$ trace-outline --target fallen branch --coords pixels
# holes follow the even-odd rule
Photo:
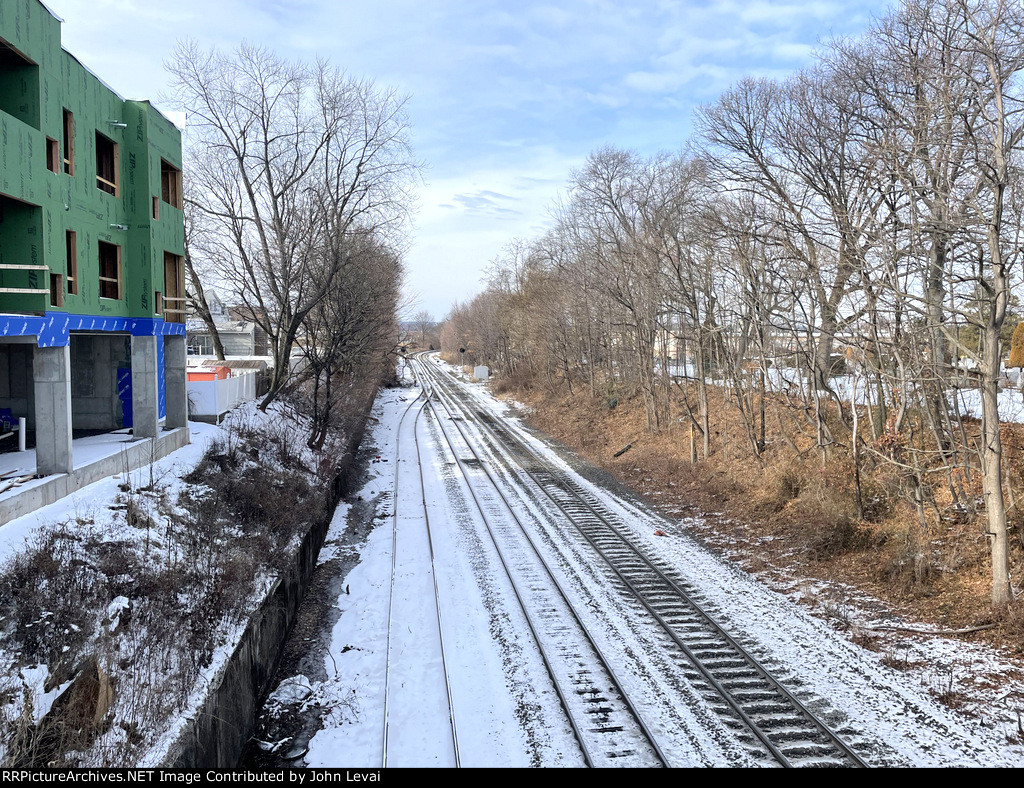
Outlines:
[[[934,635],[938,636],[970,634],[995,628],[997,624],[994,623],[990,624],[954,630],[931,630],[913,627],[889,625],[867,626],[862,625],[859,628],[870,631],[890,631],[905,632],[924,635]]]
[[[616,458],[622,455],[631,449],[634,444],[631,442],[614,454],[612,458]]]

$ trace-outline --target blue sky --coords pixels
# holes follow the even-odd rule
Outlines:
[[[877,0],[865,2],[744,0],[667,2],[591,0],[501,2],[497,0],[373,0],[355,3],[347,0],[44,0],[63,21],[63,45],[126,98],[149,98],[164,109],[168,81],[163,66],[178,38],[188,36],[205,45],[232,48],[242,40],[264,44],[291,58],[325,57],[351,73],[408,94],[416,157],[427,165],[406,263],[409,313],[425,308],[440,319],[455,300],[466,300],[480,290],[483,271],[511,238],[536,236],[547,225],[549,209],[570,174],[594,148],[609,144],[649,153],[682,148],[691,132],[694,106],[713,100],[729,84],[748,74],[782,77],[810,63],[815,45],[833,35],[858,35],[891,4]]]

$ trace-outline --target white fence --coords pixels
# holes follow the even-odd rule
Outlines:
[[[254,371],[235,375],[225,379],[202,381],[189,381],[187,385],[189,405],[189,416],[203,420],[212,420],[219,422],[222,416],[243,401],[255,399],[256,391],[257,373]]]

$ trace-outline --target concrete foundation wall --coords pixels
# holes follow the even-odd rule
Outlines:
[[[71,354],[72,420],[74,429],[116,430],[123,427],[123,409],[118,390],[117,380],[118,368],[130,366],[129,337],[119,335],[105,336],[90,335],[84,336],[72,335],[70,343]]]
[[[33,372],[36,426],[35,433],[36,466],[37,474],[43,475],[69,473],[73,470],[70,364],[70,347],[33,348]]]
[[[187,360],[186,341],[184,336],[170,336],[164,338],[165,390],[165,410],[166,416],[165,427],[174,428],[186,425],[188,416],[187,411]]]
[[[28,429],[35,429],[34,389],[32,379],[32,346],[27,344],[0,344],[0,408],[10,408],[14,417],[26,417]]]
[[[189,443],[188,426],[165,432],[155,439],[141,440],[125,447],[123,451],[78,468],[70,473],[61,473],[36,483],[32,483],[23,490],[0,501],[0,526],[52,503],[96,481],[129,470],[134,470],[163,457]]]
[[[132,387],[133,433],[136,437],[153,437],[159,434],[160,402],[160,382],[162,362],[163,338],[158,336],[133,336],[131,340],[131,383]]]

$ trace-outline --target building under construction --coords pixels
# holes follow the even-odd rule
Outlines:
[[[147,101],[124,100],[61,47],[61,22],[38,0],[2,0],[0,8],[0,429],[24,417],[36,447],[37,473],[48,474],[72,471],[72,431],[105,431],[131,427],[136,437],[156,437],[161,429],[186,426],[184,248],[180,131]]]

